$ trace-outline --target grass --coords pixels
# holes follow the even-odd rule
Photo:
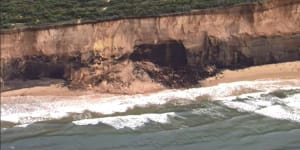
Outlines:
[[[262,1],[264,0],[109,0],[39,0],[1,0],[0,11],[1,9],[1,20],[0,29],[6,29],[30,27],[43,26],[59,24],[66,24],[93,21],[109,20],[130,17],[134,17],[157,16],[163,14],[177,13],[190,11],[196,9],[202,9],[214,7],[236,5],[236,4]]]

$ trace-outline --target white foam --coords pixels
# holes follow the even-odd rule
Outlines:
[[[8,128],[1,128],[1,132],[5,132],[4,131],[8,130]]]
[[[168,90],[152,94],[146,95],[117,96],[106,98],[97,98],[93,95],[88,96],[70,97],[44,96],[28,96],[10,97],[11,100],[19,102],[17,103],[7,103],[1,105],[1,120],[20,124],[24,124],[53,119],[57,119],[68,116],[71,113],[81,113],[87,110],[103,114],[110,114],[124,112],[137,106],[142,107],[146,106],[150,104],[159,105],[164,104],[174,99],[183,98],[181,99],[195,100],[197,96],[209,95],[214,99],[221,99],[225,97],[231,96],[234,92],[243,88],[253,89],[265,92],[271,91],[284,88],[299,88],[300,80],[278,80],[274,81],[244,81],[217,85],[217,86],[201,88],[196,88],[181,90]],[[254,109],[252,105],[239,104],[242,105],[246,105],[242,107],[250,110]]]
[[[258,109],[260,107],[258,107],[254,105],[253,105],[243,102],[227,101],[228,102],[224,102],[224,104],[231,108],[236,109],[240,111],[254,111]]]
[[[223,118],[226,116],[217,110],[215,109],[217,108],[201,108],[199,109],[195,109],[190,112],[193,114],[200,115],[204,114],[208,115],[213,118]]]
[[[256,113],[273,118],[277,119],[288,120],[299,122],[300,122],[300,115],[299,113],[295,113],[290,110],[285,109],[281,106],[279,105],[275,105],[273,106],[272,106],[257,110],[254,112]]]
[[[271,101],[262,100],[258,99],[252,99],[251,101],[247,101],[248,103],[257,107],[266,107],[274,105],[273,104],[273,102]]]
[[[228,107],[244,112],[252,112],[265,116],[277,119],[294,121],[300,123],[300,94],[296,94],[287,98],[283,99],[266,97],[260,97],[260,93],[259,95],[253,93],[252,97],[256,97],[246,100],[240,101],[236,101],[236,97],[229,97],[232,99],[224,98],[227,100],[221,101],[221,102]],[[246,95],[239,96],[239,98],[245,98],[250,95],[248,93],[246,97]]]
[[[283,101],[287,104],[286,105],[292,108],[298,109],[300,112],[300,94],[295,94],[295,95],[288,97],[284,99],[281,100]]]
[[[96,125],[100,123],[106,124],[111,126],[117,129],[130,128],[134,130],[145,125],[146,123],[153,122],[161,123],[162,124],[169,123],[169,117],[174,116],[176,116],[174,112],[169,112],[171,113],[157,114],[150,114],[134,115],[122,116],[110,117],[91,119],[86,119],[77,121],[73,121],[74,124],[79,125]]]
[[[21,128],[25,128],[29,126],[31,124],[22,124],[20,125],[16,125],[15,127]]]

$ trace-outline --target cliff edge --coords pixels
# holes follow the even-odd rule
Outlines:
[[[199,10],[179,15],[157,17],[137,19],[123,19],[111,21],[70,26],[48,27],[44,29],[29,29],[17,31],[6,31],[1,33],[1,61],[2,81],[6,82],[15,79],[22,79],[27,80],[45,77],[63,79],[73,88],[90,88],[102,92],[125,93],[140,93],[163,87],[189,87],[198,84],[199,80],[216,73],[220,69],[228,68],[232,69],[264,64],[300,60],[300,0],[272,0],[267,2],[247,4],[230,7]]]

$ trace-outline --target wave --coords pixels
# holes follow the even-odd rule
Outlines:
[[[277,119],[286,120],[288,120],[300,123],[300,94],[295,94],[289,97],[284,98],[280,98],[272,96],[269,94],[257,93],[253,93],[255,94],[247,94],[234,97],[224,98],[220,102],[224,104],[226,106],[233,109],[244,112],[253,112],[257,114]]]
[[[136,107],[146,107],[150,105],[163,105],[175,99],[183,99],[178,102],[181,106],[190,101],[201,100],[204,98],[223,100],[225,105],[231,108],[240,109],[244,111],[249,111],[264,114],[264,112],[261,107],[256,105],[268,105],[269,101],[265,101],[255,104],[255,101],[249,102],[243,102],[233,101],[237,93],[246,92],[242,90],[247,88],[246,93],[256,92],[251,95],[255,97],[255,93],[259,97],[260,94],[282,89],[300,89],[300,80],[276,80],[274,81],[244,81],[231,83],[221,84],[212,87],[196,88],[181,90],[168,90],[156,93],[145,95],[142,94],[129,96],[117,96],[105,98],[98,98],[93,95],[74,97],[39,96],[27,96],[9,97],[10,100],[18,103],[5,103],[1,105],[1,121],[6,121],[18,124],[28,124],[36,122],[62,118],[70,116],[70,114],[75,113],[81,114],[88,111],[104,115],[108,115],[125,112]],[[290,101],[285,104],[294,106],[296,104],[295,109],[299,107],[299,101],[295,101],[294,97],[288,97],[281,102]],[[75,120],[80,120],[93,118],[90,116],[79,117],[72,119]],[[287,119],[296,120],[299,118],[292,116]]]
[[[154,122],[162,124],[169,123],[169,117],[174,117],[177,115],[173,112],[168,112],[170,113],[158,114],[151,114],[135,115],[121,116],[111,117],[99,118],[91,119],[87,119],[76,121],[71,122],[76,125],[96,125],[100,123],[106,124],[111,126],[117,129],[129,128],[134,130],[145,125],[145,124],[150,122]]]

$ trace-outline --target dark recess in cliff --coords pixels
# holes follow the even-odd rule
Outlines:
[[[190,87],[198,84],[198,80],[209,75],[202,66],[192,66],[188,65],[188,61],[187,50],[181,41],[170,40],[168,41],[161,41],[155,44],[144,44],[135,46],[133,52],[130,56],[129,59],[133,61],[135,65],[137,70],[141,70],[147,73],[151,78],[153,80],[157,83],[159,83],[169,88],[173,88]]]
[[[38,79],[41,77],[47,77],[57,79],[64,79],[65,69],[64,65],[60,64],[55,64],[40,62],[28,61],[24,66],[24,77],[27,79]]]
[[[187,65],[187,61],[186,50],[183,44],[179,41],[167,41],[162,43],[156,44],[147,44],[139,45],[135,46],[134,51],[129,58],[134,61],[149,61],[160,66],[167,66],[176,69],[181,68]]]

